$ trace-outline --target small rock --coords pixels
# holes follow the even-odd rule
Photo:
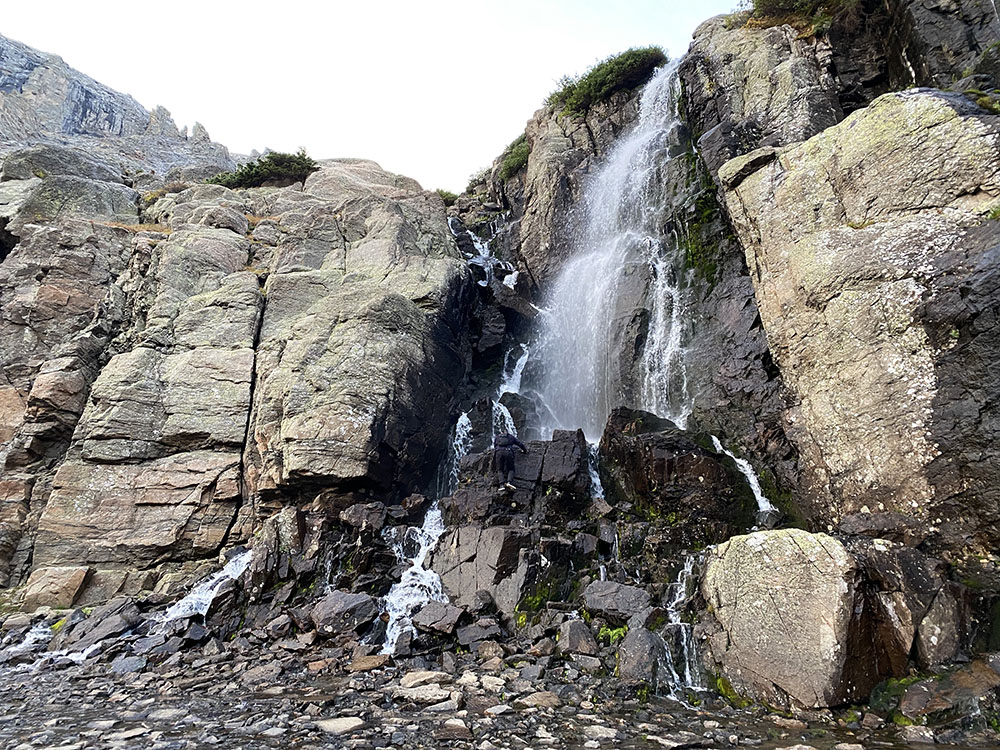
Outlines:
[[[411,688],[432,683],[451,682],[452,676],[444,672],[421,670],[417,670],[406,673],[400,681],[401,688]]]
[[[539,707],[554,708],[561,705],[561,700],[556,694],[550,691],[539,691],[530,694],[522,698],[515,699],[515,706],[523,708],[530,707]]]
[[[384,667],[390,662],[390,656],[383,654],[372,654],[374,655],[361,656],[353,660],[347,668],[347,671],[356,673],[363,672],[367,672]],[[328,662],[332,660],[322,660]]]

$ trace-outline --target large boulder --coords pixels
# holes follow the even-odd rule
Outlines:
[[[830,537],[791,529],[778,532],[759,532],[725,541],[709,554],[701,590],[713,617],[721,628],[707,640],[708,660],[718,667],[739,693],[777,706],[791,702],[813,708],[863,700],[877,681],[867,684],[854,684],[850,678],[848,640],[853,612],[858,566],[843,545]]]
[[[710,670],[721,673],[738,693],[752,699],[779,705],[822,707],[866,700],[873,687],[887,678],[906,675],[912,655],[925,668],[955,659],[964,647],[968,607],[965,588],[950,582],[943,562],[915,549],[881,539],[855,538],[842,542],[826,535],[790,529],[737,536],[709,552],[701,589],[709,612],[699,627],[706,639],[706,657]]]
[[[57,608],[67,608],[73,605],[90,571],[87,567],[68,566],[36,568],[32,573],[25,588],[23,606],[26,611],[32,611],[41,606]]]
[[[996,334],[995,300],[1000,292],[1000,223],[989,218],[1000,193],[1000,161],[995,146],[1000,134],[1000,121],[960,95],[924,90],[886,95],[810,140],[781,150],[765,150],[729,161],[719,172],[729,210],[745,250],[772,353],[797,401],[788,414],[789,435],[799,451],[809,515],[826,524],[862,510],[894,511],[916,519],[929,530],[931,547],[994,549],[1000,538],[1000,466],[998,424],[1000,338]]]
[[[583,592],[583,600],[588,611],[595,613],[617,622],[625,622],[635,615],[648,608],[650,604],[650,595],[643,589],[638,587],[612,581],[604,581],[598,580],[590,583]]]

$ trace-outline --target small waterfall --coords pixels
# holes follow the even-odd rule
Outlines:
[[[500,269],[507,272],[503,279],[503,283],[512,288],[517,279],[517,273],[511,265],[493,256],[490,247],[490,243],[498,230],[498,224],[503,217],[498,217],[491,226],[492,235],[489,239],[484,240],[471,230],[465,229],[455,217],[448,217],[448,223],[449,229],[454,237],[458,238],[464,229],[476,251],[475,255],[466,253],[467,264],[482,268],[485,278],[476,282],[483,287],[488,287],[497,275],[496,270]]]
[[[529,347],[521,345],[522,353],[511,368],[509,360],[515,349],[512,349],[505,355],[503,373],[503,378],[492,403],[491,438],[495,439],[497,435],[507,433],[517,436],[518,432],[512,416],[509,410],[501,401],[503,395],[507,393],[518,394],[520,390],[523,373],[530,354]]]
[[[674,698],[684,701],[686,689],[702,690],[704,687],[699,666],[696,645],[693,638],[693,629],[691,624],[683,622],[682,615],[695,590],[696,584],[695,567],[698,560],[697,555],[688,555],[682,568],[675,579],[669,586],[665,601],[667,621],[661,632],[665,642],[663,666],[667,672],[669,693]]]
[[[600,169],[585,187],[577,236],[573,239],[573,253],[555,280],[541,323],[537,348],[541,367],[537,391],[545,412],[542,435],[550,434],[553,429],[582,427],[589,440],[599,439],[610,411],[630,397],[623,390],[619,361],[624,342],[616,339],[623,305],[634,306],[636,280],[648,274],[653,280],[648,291],[649,332],[640,363],[641,392],[634,395],[640,406],[683,425],[691,409],[684,367],[683,333],[684,311],[684,257],[676,235],[663,229],[670,189],[664,182],[664,168],[671,158],[671,137],[678,125],[676,61],[660,70],[644,88],[640,103],[639,121],[632,132],[618,141]]]
[[[448,447],[445,460],[439,473],[439,478],[437,482],[437,497],[443,497],[450,495],[458,485],[460,462],[468,453],[472,446],[473,436],[473,426],[467,412],[463,412],[457,420],[451,442]]]
[[[157,619],[160,623],[165,624],[175,620],[190,617],[197,615],[205,616],[216,596],[220,587],[227,581],[239,578],[249,565],[253,554],[252,550],[247,550],[231,558],[222,569],[197,585],[184,597],[172,605],[161,615]]]
[[[590,491],[592,499],[605,499],[605,492],[600,477],[598,469],[598,445],[595,443],[588,443],[588,465],[591,487]]]
[[[386,538],[400,563],[411,563],[398,582],[394,584],[384,599],[383,606],[389,617],[382,654],[393,655],[399,638],[404,632],[415,633],[411,618],[418,608],[430,601],[449,602],[444,593],[441,580],[437,573],[425,567],[426,559],[436,546],[445,529],[441,512],[436,500],[426,512],[421,528],[410,527],[402,534],[395,533],[396,529],[387,529]],[[406,550],[416,545],[416,553],[410,558]]]
[[[768,499],[763,493],[759,479],[751,464],[747,460],[737,457],[722,445],[717,436],[711,435],[712,441],[716,451],[724,453],[734,461],[740,471],[746,478],[758,505],[757,521],[758,525],[767,526],[777,521],[780,516],[780,512]]]
[[[12,658],[33,651],[37,647],[51,639],[53,635],[52,627],[43,623],[34,626],[28,630],[23,639],[19,642],[9,646],[0,651],[0,663],[6,662]]]

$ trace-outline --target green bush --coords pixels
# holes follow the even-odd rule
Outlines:
[[[530,145],[527,140],[526,135],[522,134],[505,149],[499,173],[499,178],[505,181],[509,179],[519,172],[527,163],[530,150]]]
[[[446,206],[452,206],[457,201],[458,195],[452,192],[438,188],[437,192],[443,201]]]
[[[256,160],[245,163],[234,172],[224,172],[206,180],[207,183],[221,185],[232,189],[241,188],[258,187],[267,182],[295,182],[304,180],[311,173],[320,169],[315,161],[305,153],[305,149],[301,149],[295,154],[271,152]]]
[[[579,78],[564,77],[559,83],[560,88],[547,98],[548,105],[562,106],[564,114],[584,114],[594,104],[605,101],[618,91],[633,89],[647,81],[652,75],[656,68],[666,63],[667,58],[661,47],[651,46],[642,48],[632,48],[618,55],[610,57],[594,66]]]
[[[754,15],[760,17],[776,17],[792,15],[811,19],[821,15],[836,15],[842,12],[856,9],[861,0],[753,0],[753,7]]]

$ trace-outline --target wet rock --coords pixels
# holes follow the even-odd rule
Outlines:
[[[958,669],[938,680],[924,680],[908,687],[900,700],[899,712],[912,721],[937,725],[978,712],[981,708],[981,702],[985,701],[987,706],[1000,704],[1000,673],[984,661],[976,661]]]
[[[650,596],[646,591],[637,587],[610,581],[594,581],[587,586],[583,593],[583,599],[586,607],[590,611],[623,623],[635,614],[647,608],[650,603]]]
[[[618,647],[618,675],[625,683],[644,683],[654,688],[665,681],[665,676],[660,674],[660,666],[665,647],[662,638],[642,627],[631,627]]]
[[[381,530],[385,522],[387,511],[385,504],[380,502],[364,504],[355,504],[340,512],[339,517],[341,522],[361,530],[368,530],[372,532],[377,532]]]
[[[374,620],[378,615],[378,609],[372,597],[366,594],[345,592],[334,590],[324,596],[310,612],[310,618],[318,631],[326,635],[346,633],[358,630]]]
[[[438,632],[448,635],[453,633],[460,619],[465,613],[464,609],[448,604],[432,601],[425,605],[413,616],[412,621],[416,629],[432,632]]]

